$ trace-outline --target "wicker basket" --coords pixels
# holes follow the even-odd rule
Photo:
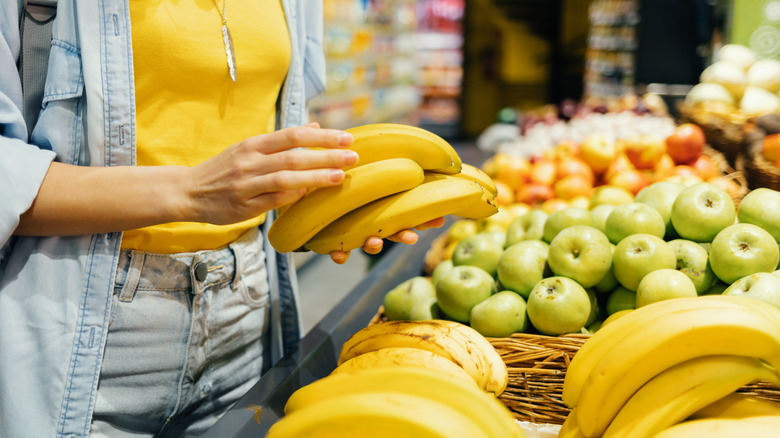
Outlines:
[[[590,336],[586,334],[570,334],[558,336],[550,336],[527,333],[516,333],[508,337],[500,338],[487,338],[497,351],[507,366],[509,376],[507,389],[497,398],[508,407],[516,419],[533,423],[546,424],[562,424],[571,410],[562,400],[563,385],[566,371],[573,357]],[[771,401],[780,402],[780,389],[769,382],[758,382],[742,387],[739,392],[751,394]],[[386,320],[382,306],[369,324],[373,324]]]
[[[737,166],[745,176],[748,186],[751,190],[757,188],[764,187],[776,190],[780,190],[780,169],[773,163],[765,159],[762,153],[762,139],[757,139],[750,144],[739,158],[737,162]]]
[[[693,123],[701,127],[705,134],[706,140],[714,148],[723,154],[731,166],[735,167],[737,158],[743,150],[745,132],[744,127],[748,117],[734,110],[731,105],[715,102],[709,102],[693,105],[683,105],[680,109],[679,123]]]

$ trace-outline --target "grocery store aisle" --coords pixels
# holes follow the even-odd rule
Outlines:
[[[312,328],[364,278],[370,269],[371,258],[360,250],[352,251],[350,258],[344,265],[336,265],[331,261],[329,256],[307,253],[297,254],[300,295],[300,306],[303,324],[304,334]],[[452,143],[464,162],[474,165],[480,165],[486,157],[473,143]]]

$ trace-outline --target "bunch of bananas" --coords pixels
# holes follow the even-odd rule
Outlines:
[[[626,437],[637,438],[659,436],[715,436],[708,433],[674,432],[676,427],[689,431],[704,424],[686,420],[697,414],[708,421],[723,420],[718,412],[725,410],[723,406],[735,404],[734,392],[745,385],[759,381],[780,385],[780,310],[766,303],[746,297],[713,295],[662,301],[641,307],[602,327],[578,351],[567,370],[562,394],[563,400],[572,410],[561,429],[559,437]],[[754,409],[759,415],[772,417],[776,428],[780,421],[780,408]],[[768,427],[769,422],[755,422],[755,428]],[[766,436],[742,434],[732,436]],[[743,403],[753,407],[758,403]]]
[[[486,338],[469,326],[453,321],[435,319],[422,321],[388,321],[370,325],[358,331],[343,344],[337,364],[337,370],[343,366],[351,367],[349,361],[363,362],[367,368],[378,364],[370,361],[372,357],[380,357],[378,351],[385,351],[389,348],[407,347],[403,354],[406,362],[421,361],[429,357],[428,352],[440,356],[457,365],[468,374],[480,389],[497,396],[505,390],[508,383],[508,371],[502,358]],[[440,373],[447,373],[451,367],[438,365],[441,361],[424,363],[427,368],[435,367]],[[368,353],[373,353],[365,359],[360,358]],[[397,355],[393,360],[399,361]]]
[[[506,366],[491,345],[476,332],[461,324],[445,321],[390,322],[371,325],[361,330],[345,343],[333,373],[295,391],[285,404],[285,417],[271,427],[267,436],[271,438],[292,437],[384,437],[395,438],[399,436],[463,438],[524,437],[523,429],[515,422],[510,410],[493,395],[506,386]]]
[[[497,212],[498,208],[495,198],[497,191],[494,181],[476,167],[463,163],[454,148],[440,137],[426,130],[412,126],[393,124],[370,124],[346,130],[355,137],[352,149],[359,154],[359,165],[345,169],[345,179],[341,185],[312,190],[296,202],[279,209],[279,214],[268,232],[269,241],[278,252],[286,252],[304,249],[324,254],[336,251],[347,251],[361,247],[369,237],[385,238],[406,229],[449,214],[472,218],[487,217]]]

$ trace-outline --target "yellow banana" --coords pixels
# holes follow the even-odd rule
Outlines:
[[[483,171],[476,167],[466,163],[462,163],[461,171],[456,176],[472,180],[478,183],[491,194],[495,197],[498,195],[498,190],[494,180]]]
[[[448,438],[458,437],[467,438],[488,438],[468,416],[447,405],[425,397],[398,392],[384,391],[374,391],[333,396],[307,406],[284,417],[269,429],[266,438],[297,438],[306,437],[329,438],[353,438],[378,437],[382,438],[415,437]]]
[[[451,213],[453,215],[471,219],[479,219],[491,216],[499,212],[499,205],[495,198],[496,194],[492,193],[489,188],[485,186],[485,181],[480,181],[480,177],[477,173],[467,171],[452,175],[439,174],[432,172],[425,172],[425,179],[427,182],[437,180],[447,180],[445,179],[456,177],[475,182],[481,185],[482,189],[481,197],[471,204],[465,205],[458,210]],[[482,172],[472,166],[469,168]],[[468,165],[464,164],[464,170]],[[487,174],[481,173],[487,178]]]
[[[563,423],[558,433],[557,438],[586,438],[579,429],[576,417],[576,408],[570,411]]]
[[[619,344],[628,334],[640,331],[647,333],[643,327],[651,321],[667,316],[671,313],[687,312],[693,309],[720,307],[729,307],[745,305],[757,305],[741,297],[729,297],[721,295],[709,295],[688,299],[666,300],[636,309],[617,319],[611,319],[610,324],[605,324],[584,343],[573,358],[565,374],[562,399],[566,405],[572,408],[577,406],[583,385],[597,364],[614,346]],[[773,311],[765,306],[759,306],[769,312]],[[736,301],[730,298],[739,298]]]
[[[307,249],[322,254],[328,254],[334,251],[348,251],[362,247],[369,237],[386,238],[404,229],[409,229],[434,219],[451,214],[477,201],[482,195],[483,190],[478,183],[461,178],[440,175],[436,177],[426,177],[423,183],[411,189],[373,201],[346,214],[321,230],[304,245]]]
[[[312,237],[329,224],[345,214],[374,200],[416,187],[424,181],[424,171],[415,161],[404,158],[394,158],[368,164],[346,171],[344,181],[340,185],[315,189],[282,210],[269,229],[268,236],[269,241],[278,252],[289,252],[299,249]]]
[[[453,212],[452,215],[459,216],[463,218],[474,219],[486,218],[499,212],[499,207],[494,195],[493,195],[483,187],[483,192],[481,198],[466,208]]]
[[[654,438],[696,438],[700,437],[713,438],[732,438],[739,437],[762,438],[776,438],[780,429],[780,416],[762,416],[741,419],[719,418],[711,418],[688,421],[677,424],[656,434]]]
[[[285,407],[285,414],[289,415],[321,402],[328,402],[331,398],[349,394],[385,392],[397,392],[426,398],[449,406],[465,416],[470,417],[487,437],[523,437],[522,430],[516,423],[509,409],[495,398],[475,386],[473,382],[465,383],[459,380],[455,380],[434,370],[415,366],[385,367],[379,366],[371,369],[364,369],[331,375],[314,382],[299,389],[290,396]]]
[[[746,299],[733,306],[695,308],[680,312],[670,312],[644,324],[641,329],[627,334],[605,354],[592,370],[582,388],[577,406],[578,412],[578,424],[585,435],[591,437],[603,434],[610,422],[633,393],[654,376],[664,370],[684,361],[707,355],[729,354],[763,359],[776,368],[780,363],[780,326],[774,313],[762,311],[771,305],[755,306],[748,302],[761,303],[756,300]],[[637,310],[606,327],[611,327],[637,314]]]
[[[457,331],[449,322],[445,324],[436,320],[424,321],[389,321],[370,325],[360,330],[347,340],[342,347],[337,365],[340,365],[352,358],[367,352],[389,347],[409,347],[427,350],[446,358],[461,366],[475,381],[478,387],[497,396],[505,389],[507,378],[506,366],[494,348],[488,351],[475,341],[475,338],[464,334],[471,327]],[[499,364],[503,365],[503,375],[493,375],[500,369]]]
[[[336,367],[332,374],[338,374],[346,372],[351,372],[378,367],[400,366],[404,367],[413,366],[423,367],[431,370],[435,370],[443,376],[476,385],[475,380],[461,367],[450,360],[432,352],[418,348],[402,347],[387,347],[361,354],[348,360]]]
[[[361,166],[372,162],[401,157],[415,160],[423,169],[446,174],[454,174],[461,171],[462,161],[454,148],[446,141],[437,135],[427,130],[417,127],[407,125],[387,123],[371,124],[351,128],[346,130],[354,136],[354,142],[350,149],[358,153],[360,161],[354,166]]]
[[[487,338],[468,325],[453,321],[452,320],[433,320],[432,323],[447,326],[462,334],[463,338],[467,340],[465,347],[469,349],[476,348],[481,352],[481,356],[489,369],[489,380],[486,386],[487,390],[494,393],[497,396],[505,390],[508,383],[508,370],[506,364],[499,354]]]
[[[752,357],[724,355],[698,357],[668,368],[644,384],[626,403],[612,421],[604,433],[602,438],[641,438],[652,437],[657,433],[683,420],[700,409],[750,383],[762,380],[778,383],[777,371],[760,360]]]
[[[711,418],[717,417],[724,418],[741,418],[759,416],[780,416],[780,403],[765,399],[746,393],[735,392],[711,403],[692,414],[688,419]]]

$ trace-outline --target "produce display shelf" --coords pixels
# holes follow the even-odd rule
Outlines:
[[[421,274],[426,251],[430,248],[435,238],[444,233],[452,220],[447,217],[447,223],[441,228],[428,230],[419,234],[419,241],[413,245],[393,245],[368,274],[314,327],[305,335],[297,349],[284,357],[266,373],[250,391],[242,398],[206,433],[205,437],[223,438],[264,437],[271,426],[281,418],[286,401],[295,390],[327,375],[335,368],[341,345],[356,332],[367,325],[376,314],[386,292],[405,279]]]

